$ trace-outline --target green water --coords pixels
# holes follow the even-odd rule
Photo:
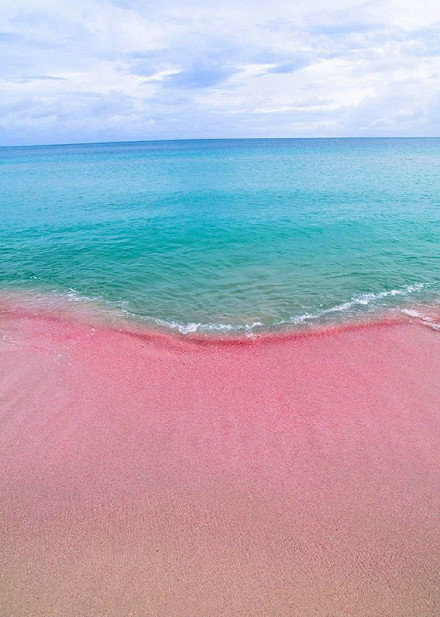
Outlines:
[[[267,139],[158,142],[0,148],[0,206],[2,217],[0,236],[0,290],[25,290],[29,295],[56,294],[76,303],[87,297],[151,323],[184,331],[205,330],[266,329],[290,324],[304,327],[319,322],[339,320],[420,303],[438,303],[440,288],[440,139],[299,139],[273,140]]]

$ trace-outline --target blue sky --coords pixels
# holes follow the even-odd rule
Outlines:
[[[118,0],[106,1],[84,0],[0,0],[0,144],[58,143],[96,141],[220,137],[397,136],[440,135],[440,0],[333,0],[284,1],[272,0],[203,0]]]

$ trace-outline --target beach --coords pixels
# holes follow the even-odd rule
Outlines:
[[[440,617],[440,87],[440,0],[366,0],[323,1],[247,0],[232,2],[109,0],[19,0],[0,3],[0,288],[0,617]]]
[[[233,339],[194,338],[98,323],[51,312],[19,310],[8,304],[0,312],[0,462],[2,573],[1,614],[9,617],[150,616],[349,617],[434,617],[440,613],[440,517],[439,490],[440,454],[440,333],[426,324],[403,317],[306,331]]]

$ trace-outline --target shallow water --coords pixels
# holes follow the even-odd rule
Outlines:
[[[27,290],[30,297],[59,297],[78,304],[88,298],[152,324],[179,329],[183,332],[262,330],[292,325],[300,327],[361,317],[370,313],[428,303],[438,305],[440,290],[439,224],[440,220],[440,139],[271,139],[157,142],[0,148],[0,205],[3,220],[0,231],[0,290]]]

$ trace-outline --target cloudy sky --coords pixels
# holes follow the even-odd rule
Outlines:
[[[440,135],[440,0],[234,0],[0,0],[0,144],[60,143],[94,141],[218,137],[248,137],[416,135]]]

